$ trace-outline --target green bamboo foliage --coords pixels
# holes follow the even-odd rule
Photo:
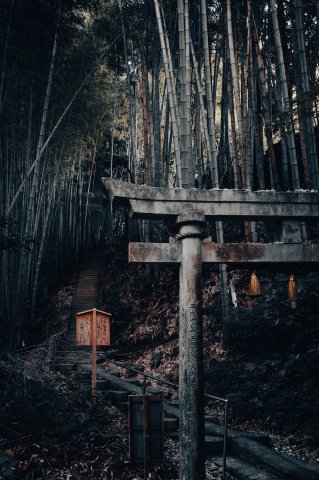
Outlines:
[[[191,55],[194,69],[194,73],[196,84],[197,89],[198,101],[200,108],[200,116],[202,121],[202,125],[204,137],[206,143],[208,162],[210,169],[212,169],[213,163],[211,142],[211,138],[209,134],[207,120],[207,115],[205,107],[204,102],[202,91],[198,64],[195,53],[193,44],[191,41]],[[216,182],[215,185],[216,187]]]
[[[189,66],[187,63],[189,60],[189,56],[187,51],[188,45],[186,42],[186,28],[188,28],[185,24],[185,19],[188,18],[188,14],[185,9],[189,7],[187,2],[185,6],[184,0],[178,0],[178,20],[179,42],[179,71],[180,93],[180,106],[179,110],[180,114],[180,139],[181,153],[182,175],[182,188],[190,188],[189,172],[190,166],[189,148],[190,136],[190,124],[188,104],[188,93],[190,88],[189,84],[190,80],[188,76]]]
[[[192,163],[192,100],[192,81],[190,44],[191,44],[190,29],[190,25],[189,10],[190,6],[188,0],[185,0],[185,50],[186,58],[185,56],[186,74],[186,97],[187,119],[187,139],[188,161],[188,183],[190,187],[194,187],[195,179],[195,172],[194,167]]]
[[[235,56],[234,43],[233,32],[232,17],[231,0],[227,0],[227,33],[229,54],[231,77],[232,86],[234,98],[234,103],[238,126],[238,152],[239,164],[241,168],[243,187],[246,188],[246,170],[244,154],[245,145],[244,128],[242,109],[240,94],[240,87],[238,75],[238,68]]]
[[[292,183],[294,189],[300,189],[300,181],[298,169],[293,127],[292,119],[291,115],[288,89],[288,85],[282,47],[281,37],[278,20],[277,8],[275,0],[270,0],[271,13],[273,28],[275,46],[278,66],[282,99],[282,109],[284,117],[284,130],[289,152],[289,157],[291,169]]]
[[[319,179],[316,134],[318,119],[318,101],[314,82],[318,59],[315,43],[319,3],[288,0],[277,10],[278,3],[247,0],[208,3],[204,0],[190,0],[130,2],[126,0],[98,2],[96,12],[83,4],[87,15],[79,15],[77,25],[71,23],[77,14],[72,2],[62,2],[60,24],[57,30],[57,4],[43,0],[40,5],[48,10],[46,35],[29,27],[33,44],[40,35],[43,44],[32,48],[20,44],[17,26],[28,13],[35,21],[39,0],[30,3],[0,0],[6,14],[0,18],[1,33],[0,40],[0,191],[1,216],[14,218],[21,246],[5,250],[0,259],[1,316],[8,319],[14,310],[20,330],[12,341],[12,345],[23,337],[26,324],[36,311],[37,299],[45,290],[45,286],[60,280],[69,267],[61,260],[66,257],[73,263],[105,235],[106,215],[102,207],[103,195],[99,190],[99,178],[104,175],[158,186],[191,188],[198,184],[199,188],[296,189],[303,187],[318,188]],[[224,266],[221,271],[223,315],[228,311],[227,275]],[[152,237],[151,225],[139,224],[139,230],[148,238]],[[223,242],[223,226],[219,221],[216,225],[218,241]],[[295,133],[300,134],[301,152],[296,151]],[[250,224],[250,239],[257,239],[254,224]],[[4,235],[9,235],[9,227],[3,227]]]
[[[163,114],[164,103],[162,100],[162,107],[160,104],[160,96],[159,92],[160,84],[160,49],[159,40],[157,39],[153,48],[152,56],[153,62],[153,87],[152,91],[153,105],[153,123],[154,133],[153,137],[154,141],[155,170],[155,178],[154,185],[160,187],[163,183],[164,166],[161,162],[161,147],[162,143],[161,132],[161,126]],[[165,91],[162,97],[165,98]],[[155,20],[153,25],[155,30]]]
[[[202,31],[204,61],[205,88],[207,109],[207,113],[210,151],[209,156],[209,163],[213,186],[216,187],[219,185],[217,161],[216,142],[213,95],[212,88],[212,81],[211,66],[209,46],[207,20],[207,8],[205,0],[201,0],[201,9]]]
[[[30,241],[29,247],[22,250],[18,274],[17,296],[23,304],[27,302],[28,288],[30,276],[30,271],[32,259],[32,254],[38,226],[39,218],[37,211],[42,205],[41,196],[39,193],[39,188],[43,179],[45,166],[40,165],[42,147],[44,142],[44,136],[47,122],[49,102],[52,86],[53,76],[55,65],[58,37],[58,25],[54,40],[50,67],[44,103],[39,136],[36,153],[35,164],[26,212],[26,219],[25,223],[24,238]],[[18,310],[16,314],[17,323],[16,328],[20,330],[19,320],[21,317],[21,312]]]
[[[246,153],[246,183],[248,191],[253,189],[253,178],[254,170],[253,172],[254,160],[254,146],[255,130],[253,108],[253,85],[252,81],[253,69],[252,44],[251,28],[252,18],[252,4],[251,0],[247,0],[247,52],[245,77],[246,75],[245,81],[247,94],[246,123],[246,146],[247,144]]]
[[[108,51],[105,47],[97,62],[79,85],[78,78],[83,78],[83,73],[79,72],[73,86],[61,81],[64,65],[61,60],[65,54],[72,60],[72,55],[63,40],[58,43],[57,15],[48,18],[52,34],[53,45],[41,45],[41,60],[33,59],[32,71],[21,69],[19,62],[24,62],[24,54],[29,55],[28,42],[24,45],[16,34],[16,24],[18,15],[26,13],[24,3],[12,1],[5,45],[0,44],[7,60],[1,64],[1,81],[0,168],[4,175],[0,175],[0,201],[1,213],[16,219],[16,228],[20,243],[0,254],[0,315],[4,325],[3,336],[6,342],[6,348],[14,348],[29,340],[27,336],[34,333],[34,317],[39,296],[43,295],[46,288],[61,283],[70,265],[75,263],[83,252],[102,238],[105,215],[96,195],[96,166],[87,147],[90,141],[88,137],[84,141],[76,125],[85,120],[83,97],[79,116],[76,103],[85,86],[87,96],[93,92],[93,85],[88,83]],[[96,101],[94,114],[96,123],[101,121]],[[12,57],[18,59],[19,68],[12,67]],[[82,168],[84,162],[89,162],[89,169]],[[61,84],[70,90],[66,93],[61,88]],[[32,51],[37,48],[39,53],[39,45],[32,45]],[[61,18],[64,30],[66,18]],[[102,74],[93,80],[102,79]],[[96,87],[94,94],[99,93]],[[75,138],[82,140],[76,143]],[[44,8],[48,5],[43,1]]]
[[[176,159],[176,178],[178,186],[182,186],[182,169],[181,162],[179,130],[177,120],[179,117],[176,106],[176,102],[174,98],[175,84],[172,80],[173,71],[172,70],[172,62],[169,61],[168,53],[170,50],[164,35],[163,25],[159,5],[158,0],[154,0],[154,4],[157,22],[157,25],[160,38],[161,50],[163,58],[164,67],[167,86],[170,110],[171,119],[173,135],[175,159]]]
[[[3,56],[2,61],[1,79],[0,84],[0,113],[2,109],[3,98],[4,84],[6,67],[6,63],[8,51],[8,44],[10,35],[12,16],[13,9],[15,1],[16,0],[11,0],[9,17],[7,27],[5,41]]]
[[[297,48],[298,64],[300,73],[301,87],[299,91],[300,95],[300,103],[302,107],[302,117],[305,127],[305,140],[307,155],[307,163],[310,165],[312,173],[311,177],[312,179],[313,185],[317,190],[319,187],[319,181],[318,160],[315,136],[313,123],[312,110],[312,100],[310,94],[310,85],[307,64],[305,49],[305,47],[303,13],[303,5],[302,0],[294,0],[295,25],[295,32]]]
[[[264,127],[264,132],[267,142],[268,150],[270,161],[271,167],[271,171],[275,188],[279,188],[279,179],[278,170],[272,134],[272,123],[271,113],[269,107],[269,103],[268,92],[265,69],[264,62],[261,51],[259,45],[259,39],[256,27],[254,23],[253,32],[255,52],[257,60],[258,74],[262,112]]]
[[[147,86],[146,88],[147,80],[147,72],[145,62],[145,58],[142,53],[141,78],[141,93],[143,116],[143,132],[144,156],[144,182],[147,186],[152,184],[152,175],[150,167],[150,160],[149,156],[150,152],[149,146],[150,142],[150,134],[149,127],[150,127],[148,106],[147,95]]]

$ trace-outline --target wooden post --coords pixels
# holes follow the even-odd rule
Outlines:
[[[96,394],[97,396],[96,389],[96,360],[97,332],[97,326],[96,315],[97,309],[95,308],[93,309],[92,330],[92,406],[96,407]]]
[[[129,424],[129,461],[143,463],[144,465],[145,478],[148,478],[153,463],[161,462],[163,458],[163,441],[164,435],[163,412],[163,394],[155,394],[151,395],[130,395],[128,404]]]
[[[110,345],[110,328],[111,314],[93,308],[93,309],[80,312],[76,314],[76,342],[77,346],[92,346],[92,405],[95,406],[96,404],[97,391],[96,384],[96,357],[97,345],[108,346]]]
[[[143,412],[144,434],[144,479],[147,480],[149,476],[150,468],[149,447],[149,420],[148,403],[147,398],[144,394],[143,399]]]
[[[205,440],[203,388],[203,340],[201,314],[201,297],[202,247],[202,227],[205,223],[203,214],[199,212],[189,212],[178,217],[180,227],[178,236],[182,243],[182,258],[180,270],[179,317],[179,399],[180,421],[180,457],[179,476],[180,480],[205,480]]]

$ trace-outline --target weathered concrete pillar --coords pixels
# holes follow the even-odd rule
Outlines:
[[[188,212],[178,217],[179,231],[178,237],[182,243],[182,259],[180,269],[179,317],[179,382],[180,416],[180,465],[179,476],[180,480],[205,480],[205,446],[203,386],[203,338],[201,312],[201,301],[202,297],[201,286],[202,260],[202,230],[204,223],[204,215],[199,212]]]

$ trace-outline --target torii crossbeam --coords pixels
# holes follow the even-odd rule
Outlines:
[[[161,219],[172,216],[175,220],[178,230],[177,240],[172,238],[169,243],[129,243],[129,262],[164,263],[180,263],[179,314],[179,377],[180,433],[180,480],[205,480],[205,453],[204,442],[205,438],[203,392],[203,362],[201,304],[201,277],[202,263],[251,264],[310,264],[319,268],[319,244],[302,244],[295,221],[319,218],[319,196],[317,192],[294,192],[219,190],[199,190],[167,189],[130,184],[111,179],[103,178],[103,182],[111,202],[114,197],[129,202],[132,217],[149,218]],[[263,243],[228,244],[215,244],[203,234],[207,219],[216,220],[232,219],[253,220],[280,219],[286,221],[286,233],[291,229],[290,243],[267,244]]]

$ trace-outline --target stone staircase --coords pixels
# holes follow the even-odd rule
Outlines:
[[[91,364],[91,360],[88,356],[89,348],[85,347],[77,348],[76,343],[76,314],[99,306],[99,285],[104,259],[104,250],[97,250],[90,254],[90,258],[86,260],[80,270],[75,293],[71,306],[67,336],[63,341],[59,343],[58,350],[56,356],[56,362],[58,369],[66,373],[72,373],[76,368],[76,366],[82,363],[87,363]]]
[[[270,442],[267,435],[251,432],[228,430],[227,449],[227,471],[235,478],[239,480],[319,480],[319,467],[315,465],[273,451],[270,447]],[[87,384],[88,390],[90,390],[91,378],[91,357],[90,348],[77,348],[75,341],[75,314],[98,306],[98,286],[103,252],[97,251],[80,272],[77,288],[73,301],[70,318],[69,331],[65,341],[61,345],[56,354],[56,368],[72,380]],[[142,395],[143,389],[139,380],[128,378],[122,378],[117,371],[107,371],[99,365],[97,371],[97,396],[98,405],[115,405],[124,415],[128,412],[128,395]],[[213,417],[205,415],[205,439],[206,457],[221,467],[223,463],[223,427],[216,424]],[[178,401],[164,401],[164,428],[166,436],[174,441],[179,441],[179,408]],[[98,352],[98,356],[102,360],[103,355]]]
[[[66,339],[68,343],[75,344],[76,332],[76,315],[77,313],[91,309],[95,307],[98,308],[99,302],[99,282],[103,266],[104,254],[104,250],[96,250],[90,257],[88,261],[84,265],[81,270],[79,276],[76,290],[71,307],[68,334]]]
[[[128,411],[128,396],[134,394],[142,394],[142,385],[139,380],[128,378],[121,378],[119,373],[115,371],[107,372],[107,378],[105,378],[106,371],[99,367],[97,369],[97,387],[98,403],[105,405],[112,405],[117,407],[123,414],[127,415]],[[90,390],[91,374],[91,356],[89,352],[83,352],[76,350],[58,350],[56,360],[56,368],[65,374],[69,376],[71,380],[75,380],[87,384],[88,390]],[[170,402],[164,402],[164,429],[165,435],[173,440],[178,441],[179,435],[178,402],[174,401]],[[223,436],[205,435],[206,454],[222,454],[223,448]],[[147,394],[156,392],[147,390]]]
[[[270,441],[267,435],[262,433],[237,431],[229,429],[227,441],[227,471],[235,478],[239,480],[319,480],[319,467],[291,456],[277,453],[270,448]],[[123,414],[127,414],[128,406],[128,395],[142,395],[142,386],[139,380],[121,377],[117,371],[107,371],[98,365],[97,372],[98,405],[115,405]],[[205,415],[205,440],[206,458],[221,467],[223,463],[223,426],[215,424],[215,418],[209,415]],[[87,382],[89,388],[91,376],[91,358],[88,351],[84,360],[83,353],[77,356],[77,351],[69,351],[63,355],[69,355],[69,363],[57,363],[58,367],[73,380]],[[164,401],[164,426],[165,436],[175,441],[179,441],[179,412],[178,401]]]

